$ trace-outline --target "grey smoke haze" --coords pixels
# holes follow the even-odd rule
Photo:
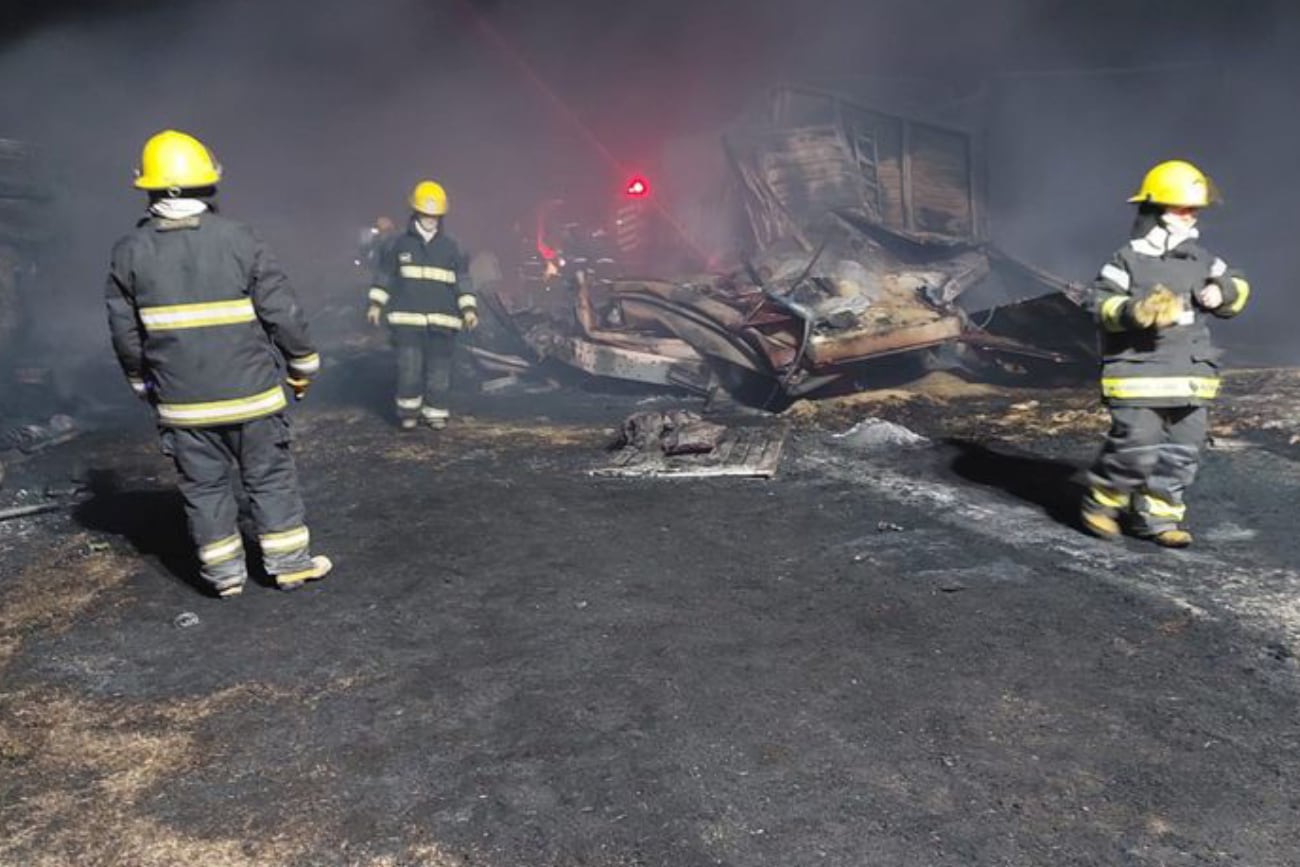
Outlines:
[[[1220,332],[1226,343],[1299,361],[1288,340],[1300,321],[1300,304],[1289,298],[1296,269],[1290,210],[1300,129],[1293,110],[1299,13],[1283,2],[1112,2],[885,0],[582,2],[349,0],[140,0],[105,4],[94,14],[70,14],[73,4],[47,3],[13,23],[0,47],[0,136],[27,140],[44,149],[57,181],[57,231],[45,254],[43,296],[62,314],[57,328],[44,325],[43,343],[62,354],[74,346],[111,364],[99,298],[109,248],[142,208],[130,179],[143,140],[162,127],[184,128],[210,143],[225,167],[221,207],[258,228],[278,251],[309,307],[346,296],[359,278],[349,271],[356,229],[380,213],[400,216],[410,183],[429,175],[444,181],[453,199],[453,230],[472,248],[500,246],[513,222],[544,195],[618,185],[621,167],[657,166],[674,141],[721,129],[766,87],[781,80],[825,82],[899,107],[972,126],[988,149],[995,237],[1015,253],[1074,280],[1087,280],[1125,236],[1130,214],[1122,201],[1152,162],[1177,155],[1200,161],[1224,189],[1227,206],[1205,220],[1209,245],[1248,271],[1259,292],[1252,311]]]

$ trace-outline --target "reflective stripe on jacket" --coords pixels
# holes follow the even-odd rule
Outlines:
[[[1244,278],[1198,244],[1195,233],[1180,243],[1172,243],[1168,231],[1159,225],[1119,250],[1100,272],[1093,285],[1091,306],[1101,327],[1102,395],[1110,404],[1159,407],[1201,405],[1213,399],[1219,391],[1219,350],[1211,343],[1209,317],[1230,318],[1243,310],[1251,290]],[[1161,285],[1181,298],[1184,312],[1176,324],[1163,329],[1143,328],[1133,320],[1133,305]],[[1219,285],[1224,303],[1210,312],[1201,309],[1194,295],[1209,283]]]
[[[213,213],[177,220],[148,217],[115,245],[105,291],[114,350],[133,387],[141,389],[148,381],[160,423],[165,426],[196,427],[238,423],[278,412],[286,406],[277,348],[292,375],[308,378],[319,370],[320,359],[310,340],[305,319],[292,288],[269,249],[245,225]]]
[[[441,230],[428,242],[420,236],[413,222],[406,232],[392,241],[383,252],[369,292],[369,302],[385,309],[387,323],[396,327],[435,327],[455,331],[463,329],[463,311],[476,308],[476,300],[467,274],[465,257],[456,241]]]

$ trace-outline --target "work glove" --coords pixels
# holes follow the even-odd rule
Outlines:
[[[467,309],[462,314],[463,321],[466,329],[472,331],[476,329],[479,323],[479,319],[476,311],[472,309]]]
[[[1183,305],[1180,297],[1163,285],[1157,285],[1156,287],[1133,304],[1132,315],[1135,322],[1141,327],[1163,329],[1175,324],[1183,312]]]
[[[1196,295],[1197,301],[1204,310],[1214,310],[1223,304],[1224,299],[1222,290],[1218,284],[1211,282],[1201,288]]]
[[[372,326],[377,327],[381,324],[382,310],[381,306],[372,303],[368,308],[366,314],[367,322]]]
[[[291,376],[287,378],[287,383],[292,390],[295,401],[300,401],[304,399],[311,383],[310,379]]]

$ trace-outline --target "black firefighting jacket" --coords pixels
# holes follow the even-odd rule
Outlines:
[[[277,348],[284,357],[291,376],[307,379],[319,370],[320,359],[309,338],[306,320],[290,284],[267,246],[244,225],[211,212],[176,221],[149,216],[115,245],[105,291],[114,350],[134,390],[153,401],[162,427],[199,427],[237,423],[279,412],[286,406]]]
[[[1199,244],[1195,232],[1187,239],[1172,245],[1169,232],[1160,225],[1123,247],[1105,264],[1093,285],[1092,308],[1101,326],[1102,395],[1110,405],[1164,407],[1204,405],[1215,397],[1219,389],[1219,350],[1212,346],[1208,315],[1228,319],[1242,312],[1251,290],[1244,278]],[[1163,329],[1143,328],[1133,320],[1133,305],[1161,285],[1182,298],[1184,313],[1177,324]],[[1224,300],[1220,306],[1208,312],[1200,308],[1194,294],[1211,282],[1219,286]]]
[[[369,291],[369,302],[385,309],[387,322],[394,327],[433,327],[458,332],[465,326],[461,315],[467,310],[476,309],[476,301],[467,272],[467,260],[458,244],[441,229],[427,244],[419,234],[413,219],[406,232],[392,240],[383,251]]]

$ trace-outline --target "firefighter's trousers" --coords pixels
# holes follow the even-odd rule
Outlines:
[[[1115,516],[1126,511],[1132,520],[1132,530],[1139,535],[1150,535],[1180,527],[1185,517],[1185,492],[1195,478],[1199,465],[1199,452],[1206,438],[1208,413],[1204,407],[1157,408],[1119,406],[1111,408],[1112,425],[1100,454],[1089,473],[1090,490],[1083,508]]]
[[[243,580],[247,574],[243,542],[238,526],[239,508],[234,485],[239,485],[246,494],[265,569],[272,576],[311,569],[309,530],[304,522],[304,507],[299,493],[295,465],[289,446],[292,438],[288,419],[281,413],[242,423],[204,428],[163,428],[163,451],[175,461],[191,537],[197,548],[203,578],[219,588]]]
[[[393,328],[397,359],[397,377],[396,400],[398,418],[404,419],[422,418],[426,421],[445,420],[450,416],[448,403],[454,359],[455,333],[439,327],[397,326]]]

